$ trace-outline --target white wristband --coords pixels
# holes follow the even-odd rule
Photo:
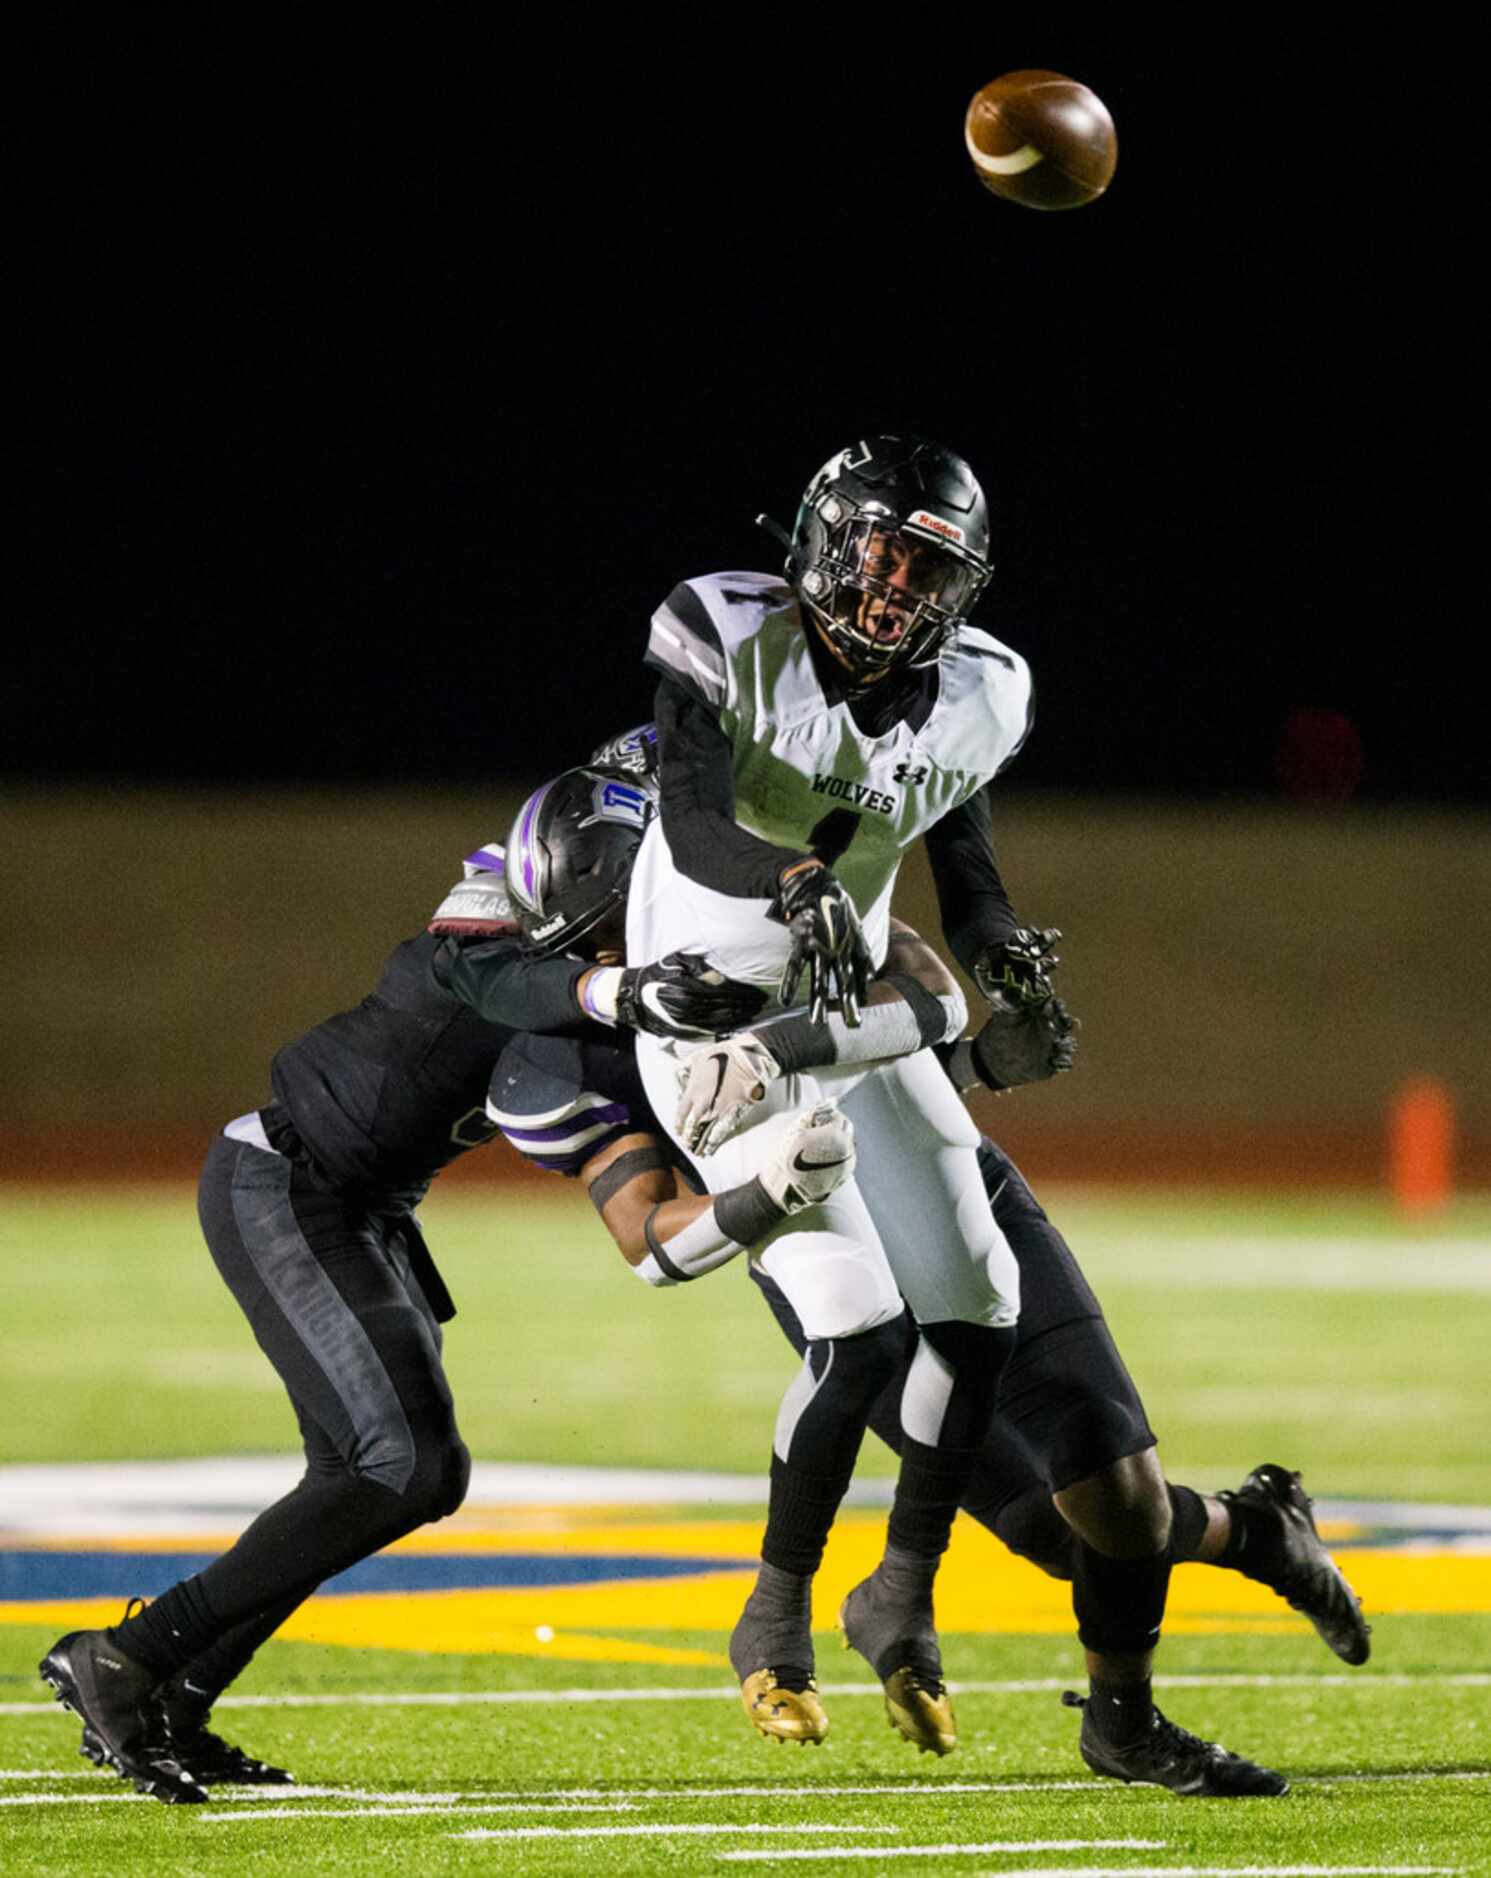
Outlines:
[[[587,1014],[603,1024],[613,1027],[617,1025],[618,998],[623,968],[614,966],[593,968],[585,981],[581,1000]]]
[[[679,1282],[665,1273],[655,1257],[649,1252],[639,1264],[631,1268],[637,1277],[649,1285],[655,1287],[675,1286]]]

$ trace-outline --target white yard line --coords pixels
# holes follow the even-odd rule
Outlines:
[[[69,1769],[65,1770],[45,1769],[0,1769],[0,1781],[61,1780],[81,1780],[85,1779],[100,1780],[116,1778],[110,1769]]]
[[[1416,1866],[1344,1866],[1310,1865],[1197,1867],[1193,1866],[1141,1866],[1105,1867],[1086,1865],[1079,1867],[1012,1867],[1001,1871],[997,1878],[1451,1878],[1463,1868]],[[997,1844],[944,1844],[920,1846],[798,1848],[793,1858],[929,1857],[994,1852],[1010,1849]],[[775,1855],[753,1850],[717,1852],[717,1860],[738,1862],[759,1861]]]
[[[391,1817],[438,1812],[457,1814],[527,1813],[637,1810],[642,1801],[713,1801],[724,1798],[765,1799],[780,1803],[814,1803],[836,1797],[902,1797],[920,1795],[1100,1792],[1105,1784],[1100,1778],[835,1786],[805,1785],[799,1788],[731,1786],[677,1790],[658,1787],[617,1791],[592,1788],[469,1794],[404,1790],[387,1792],[319,1785],[286,1789],[233,1788],[234,1810],[197,1815],[218,1822],[264,1818]],[[1491,1779],[1491,1770],[1426,1770],[1380,1772],[1303,1773],[1293,1776],[1296,1787],[1344,1784],[1399,1784],[1438,1781],[1484,1782]],[[74,1793],[33,1793],[0,1795],[0,1809],[24,1806],[146,1802],[148,1797],[125,1791]],[[334,1807],[309,1807],[301,1802],[327,1798],[349,1803]],[[84,1777],[67,1773],[25,1775],[38,1780]]]
[[[624,1702],[737,1701],[738,1688],[724,1684],[699,1687],[572,1688],[559,1690],[519,1689],[493,1691],[292,1693],[222,1697],[215,1707],[253,1709],[341,1707],[455,1707],[542,1703],[604,1704]],[[1305,1688],[1491,1687],[1491,1672],[1359,1672],[1351,1673],[1230,1675],[1226,1674],[1183,1674],[1155,1676],[1155,1687],[1168,1689]],[[1052,1678],[954,1681],[947,1686],[954,1695],[1055,1694],[1073,1686],[1072,1676]],[[0,1703],[0,1715],[37,1717],[50,1713],[66,1721],[71,1716],[60,1704],[29,1701]],[[837,1697],[882,1696],[879,1682],[823,1682],[820,1693]]]
[[[893,1833],[900,1830],[893,1826],[860,1826],[826,1822],[782,1824],[720,1824],[708,1823],[565,1827],[545,1826],[479,1829],[448,1835],[459,1839],[513,1840],[689,1836],[733,1834],[778,1835]],[[270,1818],[338,1817],[358,1820],[381,1819],[449,1811],[476,1814],[504,1809],[483,1807],[444,1808],[436,1807],[407,1807],[370,1811],[334,1811],[316,1809],[309,1812],[197,1813],[198,1820],[223,1823]]]
[[[141,1803],[149,1797],[132,1792],[42,1793],[8,1794],[0,1798],[0,1809],[33,1806],[124,1803]]]
[[[913,1846],[800,1848],[791,1856],[808,1859],[897,1857],[920,1857],[977,1854],[1015,1854],[1042,1851],[1069,1851],[1094,1849],[1164,1849],[1167,1842],[1147,1839],[1125,1838],[1121,1839],[1055,1839]],[[719,1860],[742,1861],[760,1860],[772,1855],[752,1850],[716,1853]],[[1099,1868],[1081,1867],[1082,1874],[1094,1873]],[[464,1838],[481,1836],[476,1834],[456,1834],[450,1836]],[[1126,1873],[1140,1868],[1119,1868]],[[1157,1868],[1170,1874],[1172,1868]]]

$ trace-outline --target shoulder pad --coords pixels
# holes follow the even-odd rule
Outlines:
[[[755,572],[728,572],[697,577],[680,583],[653,616],[645,662],[679,682],[702,703],[717,712],[726,701],[728,689],[728,661],[737,647],[754,636],[768,617],[796,604],[792,589],[778,577]]]
[[[568,1175],[578,1174],[588,1159],[632,1127],[629,1104],[588,1087],[579,1039],[524,1033],[509,1044],[498,1061],[489,1088],[486,1111],[513,1147],[541,1167]]]
[[[1008,766],[1025,742],[1032,728],[1034,713],[1034,688],[1030,667],[1023,656],[985,630],[963,622],[942,655],[942,680],[946,695],[967,697],[982,694],[995,728],[988,774],[997,774]]]
[[[463,862],[463,878],[451,888],[428,923],[429,932],[477,937],[499,937],[519,931],[505,882],[504,850],[499,842],[490,842],[475,850]]]

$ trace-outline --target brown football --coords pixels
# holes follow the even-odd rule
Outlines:
[[[965,116],[965,144],[981,184],[994,194],[1038,210],[1062,210],[1089,204],[1105,191],[1117,163],[1117,141],[1112,118],[1101,100],[1085,85],[1055,72],[1023,69],[992,80],[975,94]]]

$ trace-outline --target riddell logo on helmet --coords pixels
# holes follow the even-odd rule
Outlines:
[[[907,525],[924,528],[962,545],[965,540],[964,532],[955,525],[940,517],[925,511],[918,511],[909,517]]]
[[[541,939],[559,930],[565,923],[565,918],[563,914],[558,914],[536,927],[533,933],[534,939]]]

